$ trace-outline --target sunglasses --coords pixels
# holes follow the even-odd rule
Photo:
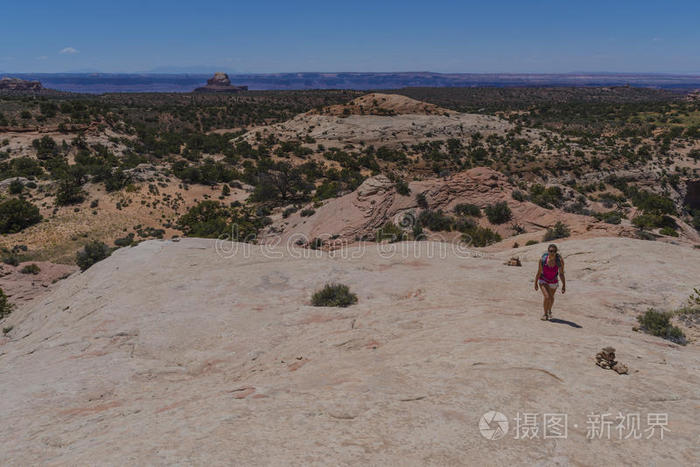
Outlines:
[[[548,252],[552,253],[556,253],[557,250],[553,249],[549,249]]]

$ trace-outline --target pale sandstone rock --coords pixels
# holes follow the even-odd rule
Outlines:
[[[20,308],[1,324],[15,327],[0,345],[1,465],[157,464],[238,465],[349,465],[656,464],[691,465],[697,463],[697,401],[700,397],[700,351],[695,341],[684,347],[632,330],[638,314],[650,307],[666,308],[681,305],[700,276],[700,250],[616,237],[559,242],[567,263],[568,293],[557,295],[552,322],[540,322],[542,296],[532,288],[532,278],[543,247],[538,244],[479,257],[449,252],[441,259],[435,242],[399,243],[349,258],[308,250],[284,251],[234,245],[239,251],[226,259],[215,252],[215,241],[184,238],[180,242],[150,241],[116,251],[111,257],[61,282],[50,294]],[[589,413],[633,413],[668,412],[669,430],[662,440],[586,440],[586,421]],[[514,440],[514,417],[519,413],[568,413],[568,439]],[[357,305],[343,309],[309,307],[311,293],[327,281],[345,282],[360,297]],[[622,378],[591,365],[590,355],[612,342],[620,355],[635,355],[635,372]],[[490,409],[500,411],[510,419],[510,431],[496,442],[482,437],[478,429],[479,418]],[[516,253],[525,267],[511,268],[502,263]]]

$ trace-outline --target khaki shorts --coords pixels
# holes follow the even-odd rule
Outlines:
[[[558,285],[558,282],[553,283],[549,283],[541,279],[539,279],[538,282],[541,285],[545,285],[554,290],[557,289]]]

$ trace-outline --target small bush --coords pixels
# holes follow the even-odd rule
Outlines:
[[[134,241],[134,233],[132,232],[127,235],[127,236],[120,238],[115,239],[114,244],[119,247],[123,247],[130,246]]]
[[[36,275],[41,271],[40,267],[36,264],[32,263],[25,266],[20,270],[21,273],[26,274],[31,274]]]
[[[282,217],[286,219],[287,218],[292,214],[298,210],[296,207],[289,207],[284,210],[282,214]]]
[[[322,289],[314,293],[312,297],[312,302],[313,306],[338,307],[346,307],[356,303],[358,299],[356,295],[350,292],[349,287],[342,284],[331,283],[325,285]]]
[[[387,240],[392,243],[404,240],[404,233],[402,229],[393,223],[389,221],[384,224],[381,228],[376,231],[375,241],[379,242]]]
[[[679,236],[678,232],[676,232],[673,228],[669,227],[663,227],[660,231],[661,234],[663,235],[677,237]]]
[[[8,298],[2,289],[0,289],[0,320],[8,316],[13,311],[14,305],[10,303]]]
[[[453,219],[446,215],[440,210],[436,211],[430,210],[426,210],[421,212],[418,218],[418,222],[424,227],[434,232],[441,231],[450,231],[453,229],[454,225]]]
[[[411,191],[407,182],[401,179],[397,179],[394,185],[396,190],[399,195],[405,196],[409,196],[411,192]]]
[[[512,198],[517,201],[523,202],[526,198],[525,194],[523,193],[519,190],[513,190],[512,194]]]
[[[24,189],[24,185],[19,179],[15,179],[10,182],[9,189],[9,193],[14,195],[21,194]]]
[[[481,210],[478,206],[468,203],[462,203],[455,206],[453,210],[454,210],[455,214],[467,216],[480,217],[482,216]]]
[[[675,229],[677,225],[675,221],[672,217],[664,215],[648,213],[641,214],[632,219],[632,224],[641,229],[650,230],[656,228],[660,228],[667,227]]]
[[[528,246],[538,244],[539,242],[535,240],[528,240],[525,245]]]
[[[602,221],[606,223],[616,225],[621,223],[622,216],[620,212],[614,211],[608,211],[610,212],[598,213],[594,213],[593,216]]]
[[[663,338],[682,345],[686,345],[686,338],[682,330],[677,327],[672,325],[670,321],[672,314],[649,309],[644,315],[638,316],[638,320],[643,331],[649,334]]]
[[[564,201],[562,189],[556,186],[549,187],[545,187],[539,184],[535,184],[530,187],[530,198],[532,202],[548,209],[555,207],[560,207]]]
[[[76,264],[80,267],[83,272],[96,263],[110,256],[111,250],[105,243],[98,241],[93,241],[87,244],[86,244],[84,248],[76,254]]]
[[[3,263],[14,266],[18,266],[20,262],[19,258],[16,252],[14,251],[4,250],[1,259]]]
[[[561,221],[557,221],[557,223],[552,227],[547,229],[547,231],[543,237],[543,241],[551,241],[557,239],[568,237],[570,236],[570,230],[567,225],[562,223]]]
[[[505,201],[504,201],[485,207],[485,212],[488,219],[492,224],[502,224],[511,220],[512,218],[512,212],[511,210]]]
[[[24,199],[12,198],[7,200],[0,202],[0,234],[12,233],[16,233],[28,227],[41,221],[42,217],[39,212],[39,208]]]
[[[463,234],[462,240],[474,247],[483,247],[501,241],[501,236],[496,232],[488,228],[478,226],[473,229]]]
[[[315,215],[315,210],[313,209],[305,209],[300,212],[300,216],[303,217],[308,217],[313,215],[314,213]]]
[[[419,208],[427,209],[428,207],[428,203],[426,197],[424,193],[418,193],[415,198],[417,204]]]

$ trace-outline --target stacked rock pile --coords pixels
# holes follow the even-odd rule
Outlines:
[[[604,369],[611,369],[619,374],[628,374],[629,371],[627,366],[621,363],[615,361],[615,349],[609,346],[604,348],[599,352],[595,355],[596,363],[597,365]]]

